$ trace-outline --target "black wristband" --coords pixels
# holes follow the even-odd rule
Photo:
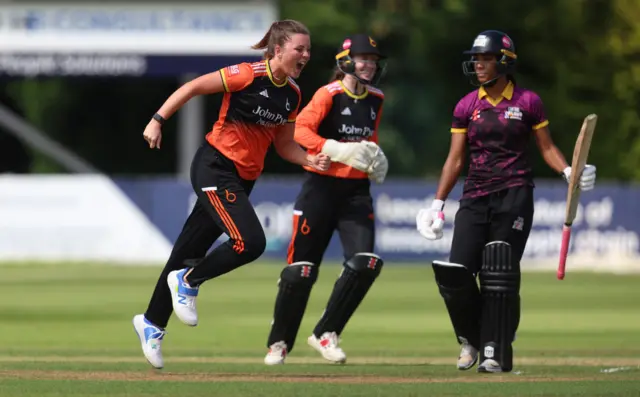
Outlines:
[[[163,125],[165,122],[166,121],[160,114],[156,113],[155,113],[152,118],[157,121],[158,121],[160,125]]]

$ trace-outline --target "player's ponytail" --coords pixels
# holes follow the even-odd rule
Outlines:
[[[272,59],[275,55],[275,47],[277,45],[282,47],[294,34],[303,34],[308,35],[310,34],[308,28],[300,22],[293,20],[283,20],[281,21],[276,21],[272,23],[269,29],[260,41],[251,47],[253,49],[264,49],[264,59]]]
[[[329,82],[332,82],[338,80],[343,80],[345,76],[345,73],[336,66],[333,71],[330,80],[329,78]]]
[[[251,48],[254,49],[264,49],[268,48],[268,44],[270,40],[274,26],[277,22],[274,22],[270,27],[269,29],[260,41],[252,46]],[[265,58],[268,59],[267,56],[267,52],[269,51],[265,51]]]

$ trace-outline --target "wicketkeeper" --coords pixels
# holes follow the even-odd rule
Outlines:
[[[295,139],[312,154],[324,153],[330,156],[332,163],[328,171],[319,171],[306,166],[307,178],[294,206],[293,234],[288,253],[288,265],[281,272],[273,316],[273,322],[267,343],[269,350],[264,362],[269,365],[284,363],[286,356],[293,348],[312,288],[318,277],[321,261],[334,232],[338,231],[344,251],[344,264],[325,309],[307,342],[327,360],[338,363],[345,363],[346,355],[339,345],[339,339],[346,325],[380,273],[384,261],[374,253],[374,217],[373,202],[370,190],[370,179],[381,184],[387,173],[388,166],[386,157],[376,143],[384,98],[383,92],[374,87],[384,70],[380,62],[383,57],[375,41],[367,35],[357,34],[345,39],[336,56],[337,69],[330,83],[317,90],[309,104],[301,111],[296,124]]]

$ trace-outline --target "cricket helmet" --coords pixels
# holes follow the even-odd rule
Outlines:
[[[355,34],[345,38],[335,57],[337,66],[339,70],[346,74],[352,75],[363,84],[376,85],[384,74],[386,67],[385,59],[387,57],[379,50],[377,42],[371,37],[365,34]],[[377,66],[375,76],[370,80],[366,80],[356,75],[355,65],[355,61],[353,61],[352,56],[357,55],[365,55],[372,54],[378,56]]]
[[[463,71],[465,75],[471,78],[472,84],[477,85],[491,86],[496,82],[499,77],[504,75],[512,77],[515,72],[517,56],[514,42],[507,34],[496,30],[488,30],[480,33],[474,40],[471,49],[463,52],[465,55],[471,55],[471,59],[463,62]],[[498,75],[493,79],[485,83],[480,84],[477,79],[475,70],[476,54],[488,54],[496,56],[497,70]]]

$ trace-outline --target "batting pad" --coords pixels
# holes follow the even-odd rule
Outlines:
[[[520,299],[519,295],[521,275],[519,265],[512,260],[511,246],[507,243],[502,241],[495,241],[487,244],[484,249],[482,267],[479,273],[480,291],[482,298],[481,340],[482,346],[480,350],[481,362],[487,359],[492,359],[498,362],[502,368],[503,372],[511,372],[513,365],[513,359],[512,342],[519,323],[520,315]]]
[[[319,337],[325,332],[336,332],[339,336],[342,331],[380,273],[384,262],[380,257],[374,254],[366,253],[359,253],[344,263],[344,267],[339,277],[334,284],[334,288],[328,302],[324,313],[322,317],[314,330],[314,334]]]
[[[316,281],[318,276],[318,267],[310,262],[297,262],[287,266],[282,270],[278,284],[278,293],[276,299],[274,310],[274,316],[271,329],[267,343],[267,348],[278,341],[284,341],[287,345],[288,352],[292,351],[298,331],[308,303],[312,288]]]
[[[437,286],[440,294],[443,299],[449,315],[458,343],[464,340],[477,349],[480,347],[480,329],[481,307],[482,301],[479,289],[474,276],[465,266],[458,264],[440,261],[433,261],[432,266]]]

